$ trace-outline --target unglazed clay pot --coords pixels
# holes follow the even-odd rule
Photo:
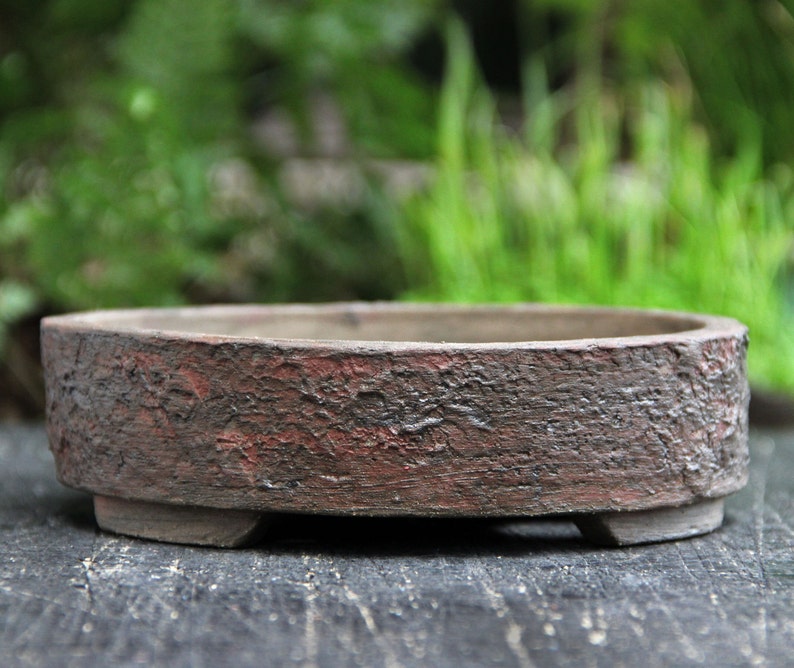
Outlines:
[[[530,305],[482,306],[341,303],[324,305],[238,306],[103,311],[46,318],[42,324],[42,346],[47,390],[48,432],[60,481],[94,495],[97,522],[106,530],[165,541],[228,546],[249,542],[275,513],[382,516],[471,517],[523,517],[569,514],[587,538],[616,545],[648,542],[708,533],[722,524],[724,497],[745,485],[748,466],[747,432],[746,327],[728,318],[670,312]]]

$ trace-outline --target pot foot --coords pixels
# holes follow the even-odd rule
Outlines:
[[[724,502],[722,498],[705,500],[686,506],[626,512],[609,512],[580,516],[576,521],[577,526],[586,539],[597,544],[612,546],[623,546],[685,538],[708,533],[720,527],[723,521]]]
[[[239,547],[250,544],[263,535],[269,523],[270,516],[257,511],[211,508],[191,506],[183,506],[94,495],[94,508],[96,520],[101,529],[115,533],[171,543],[221,547]]]

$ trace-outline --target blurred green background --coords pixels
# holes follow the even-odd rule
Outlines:
[[[439,0],[0,0],[0,418],[35,417],[43,410],[36,327],[42,314],[81,309],[190,303],[396,299],[592,303],[691,310],[733,315],[751,328],[750,374],[753,385],[794,394],[794,170],[794,0],[590,2],[586,0],[443,1]]]

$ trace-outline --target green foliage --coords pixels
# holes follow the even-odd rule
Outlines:
[[[28,286],[13,280],[7,279],[0,282],[0,354],[3,354],[9,327],[17,320],[30,314],[36,306],[36,299],[35,294]]]
[[[406,73],[388,63],[430,16],[432,3],[341,3],[332,9],[325,3],[286,3],[277,1],[139,0],[135,3],[53,0],[36,4],[7,3],[0,8],[0,269],[2,319],[6,324],[37,308],[76,309],[208,300],[311,298],[311,285],[323,284],[325,298],[394,294],[381,269],[368,263],[375,245],[383,249],[382,231],[358,210],[319,210],[313,218],[283,195],[278,183],[279,165],[253,146],[246,109],[254,86],[264,87],[265,96],[287,107],[297,98],[304,104],[320,89],[329,88],[347,112],[358,142],[352,147],[404,154],[427,152],[432,131],[416,132],[418,115],[430,114],[430,95]],[[264,82],[249,75],[275,57],[277,77]],[[387,64],[369,77],[373,57]],[[304,109],[292,109],[301,120]]]
[[[231,75],[233,38],[234,5],[224,0],[204,0],[198,3],[187,0],[139,0],[114,49],[118,63],[129,80],[140,85],[132,94],[129,111],[140,120],[147,121],[154,114],[171,117],[158,119],[167,129],[170,137],[186,134],[188,140],[196,142],[220,139],[239,131],[241,120],[238,116],[240,86]]]
[[[729,161],[716,160],[705,132],[693,121],[690,95],[651,83],[630,100],[613,99],[606,91],[596,91],[589,104],[572,104],[567,91],[544,94],[543,71],[536,66],[528,71],[527,121],[524,136],[514,136],[496,123],[493,103],[476,76],[470,49],[459,26],[453,25],[450,34],[449,70],[439,114],[437,173],[430,189],[409,203],[400,240],[404,259],[414,280],[411,298],[465,301],[539,301],[630,305],[721,313],[734,316],[751,326],[751,377],[760,382],[794,390],[794,316],[785,302],[782,285],[794,245],[794,172],[784,164],[764,174],[759,144],[746,141]]]
[[[712,145],[721,153],[737,152],[746,141],[760,141],[766,164],[792,159],[794,149],[794,125],[791,121],[791,111],[794,106],[794,2],[790,0],[763,0],[756,2],[738,2],[671,0],[664,2],[649,0],[590,2],[586,0],[526,0],[523,4],[528,37],[555,73],[574,71],[579,79],[589,77],[592,84],[624,89],[653,80],[691,83],[695,92],[694,110],[709,132]],[[551,14],[566,27],[552,35],[542,32]]]
[[[257,222],[250,217],[225,215],[213,207],[212,170],[239,152],[241,124],[227,71],[230,33],[224,2],[206,2],[197,7],[185,0],[143,1],[134,7],[118,37],[100,52],[116,71],[87,61],[70,76],[64,73],[46,106],[29,106],[12,115],[3,132],[5,204],[0,210],[0,250],[4,274],[26,284],[38,301],[74,308],[154,303],[167,304],[185,301],[192,283],[223,281],[223,246],[246,225]],[[53,4],[51,14],[68,23],[72,18],[65,3]],[[24,55],[31,61],[46,55],[51,48],[41,43],[41,51]],[[62,108],[53,102],[63,98]]]
[[[272,79],[269,96],[288,106],[303,124],[304,134],[311,134],[308,122],[310,93],[319,87],[332,91],[346,120],[351,135],[355,138],[354,149],[368,155],[427,158],[432,150],[432,126],[426,122],[432,115],[432,96],[399,58],[425,26],[438,16],[440,0],[382,0],[375,2],[344,0],[331,3],[320,0],[300,2],[241,0],[240,30],[257,46],[278,59],[284,65]]]

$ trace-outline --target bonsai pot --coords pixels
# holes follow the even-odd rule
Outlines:
[[[656,311],[531,305],[485,306],[343,303],[320,305],[230,306],[104,311],[45,318],[42,323],[42,348],[47,394],[47,426],[58,477],[66,485],[92,493],[99,527],[114,532],[170,542],[238,546],[260,535],[270,518],[281,513],[381,516],[498,517],[569,516],[593,541],[622,545],[678,538],[709,532],[722,524],[724,497],[745,485],[748,468],[747,430],[746,327],[725,317]]]

